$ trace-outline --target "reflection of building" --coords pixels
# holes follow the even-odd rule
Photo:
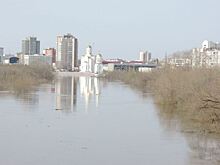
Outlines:
[[[69,110],[73,111],[74,107],[75,104],[76,106],[77,98],[77,81],[78,81],[76,77],[58,77],[58,78],[55,84],[56,100],[56,110]]]
[[[22,54],[25,55],[29,55],[40,54],[40,41],[38,41],[36,37],[28,37],[24,40],[22,40]]]
[[[56,65],[57,69],[64,70],[73,71],[77,69],[78,65],[77,60],[78,62],[78,42],[77,38],[76,38],[70,34],[69,34],[62,36],[58,36],[57,39],[57,48],[56,61]]]
[[[80,77],[80,91],[82,96],[84,96],[86,105],[87,108],[88,106],[88,105],[92,97],[92,96],[96,96],[95,101],[96,99],[96,104],[98,107],[99,101],[99,97],[101,92],[100,89],[100,82],[98,78],[94,77]]]
[[[80,68],[81,72],[88,72],[92,73],[99,74],[103,73],[103,66],[102,61],[103,63],[102,55],[100,54],[96,55],[96,56],[92,54],[92,48],[90,45],[86,50],[86,54],[81,57],[81,64]]]

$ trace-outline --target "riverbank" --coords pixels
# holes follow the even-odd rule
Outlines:
[[[0,89],[1,91],[16,90],[25,89],[37,84],[44,83],[51,81],[54,79],[54,75],[52,70],[49,66],[43,65],[33,65],[29,66],[19,65],[0,65]]]
[[[196,70],[188,69],[171,69],[168,68],[156,70],[150,73],[124,72],[114,72],[107,74],[106,78],[110,80],[119,80],[132,86],[144,92],[151,92],[154,98],[155,98],[155,102],[160,108],[163,113],[172,114],[178,117],[183,127],[183,132],[193,132],[220,133],[220,69],[194,69]]]

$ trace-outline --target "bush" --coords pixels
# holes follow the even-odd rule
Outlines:
[[[147,89],[152,92],[156,103],[165,110],[166,109],[172,109],[172,111],[166,111],[178,114],[180,118],[186,120],[186,122],[192,121],[195,123],[199,123],[200,128],[205,130],[209,132],[216,132],[220,133],[220,72],[219,68],[205,69],[189,69],[179,68],[175,69],[167,68],[157,69],[150,73],[124,72],[114,72],[107,74],[107,79],[119,80],[136,87],[144,91]]]
[[[22,88],[27,88],[33,85],[35,85],[41,83],[47,82],[52,80],[54,76],[52,71],[51,67],[44,65],[33,65],[29,66],[19,65],[0,65],[0,90],[12,90]]]

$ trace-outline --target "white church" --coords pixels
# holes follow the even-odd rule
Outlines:
[[[92,48],[93,47],[89,46],[88,47],[86,50],[86,54],[81,57],[81,62],[80,71],[83,72],[93,73],[98,75],[103,73],[103,65],[102,63],[103,59],[101,54],[95,55],[92,54]]]

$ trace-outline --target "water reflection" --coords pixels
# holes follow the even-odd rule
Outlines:
[[[24,106],[23,110],[36,110],[38,107],[40,100],[38,93],[37,95],[37,90],[35,88],[31,88],[29,89],[22,89],[14,91],[0,91],[0,99],[11,102],[9,101],[15,100],[20,103],[20,104]],[[1,106],[2,108],[2,105]]]
[[[99,99],[101,92],[100,81],[98,78],[94,77],[58,77],[55,83],[56,104],[56,110],[75,111],[76,111],[76,106],[78,97],[77,93],[78,85],[80,85],[80,91],[81,97],[84,97],[85,105],[86,110],[93,98],[95,98],[96,106],[100,105],[99,104]]]
[[[24,160],[33,162],[28,164],[69,164],[75,161],[75,164],[101,164],[105,164],[106,160],[109,160],[111,164],[170,164],[193,164],[218,164],[220,161],[220,139],[217,137],[213,137],[182,131],[186,127],[183,123],[183,121],[171,107],[155,107],[150,96],[141,99],[135,91],[119,83],[109,83],[101,80],[95,77],[58,77],[54,83],[45,85],[26,91],[12,93],[0,93],[0,114],[1,118],[0,123],[0,135],[3,140],[0,143],[0,155],[3,155],[0,164],[5,164],[6,161],[11,161],[11,164],[18,164]],[[42,159],[47,157],[47,162],[41,163],[33,161],[37,153],[38,157]],[[54,157],[58,158],[62,163],[55,161]],[[13,159],[11,159],[11,155],[15,150],[17,154],[13,154]],[[15,134],[15,130],[19,130],[19,134]],[[94,113],[85,113],[85,110]],[[100,158],[104,161],[97,162]],[[20,148],[26,148],[20,152]],[[87,159],[83,159],[86,153]],[[40,143],[36,143],[37,138]],[[47,156],[51,152],[51,157]],[[28,136],[28,142],[25,140]],[[44,146],[37,149],[38,146]],[[14,151],[10,151],[12,147]],[[75,131],[69,131],[70,129]]]
[[[69,110],[74,111],[77,101],[77,88],[78,78],[74,77],[58,77],[55,84],[56,102],[56,110]]]
[[[193,134],[185,134],[185,136],[188,142],[191,152],[190,151],[191,164],[202,164],[207,165],[212,164],[219,164],[220,162],[220,156],[219,158],[220,152],[220,139],[217,137],[205,135]]]
[[[199,132],[195,131],[197,126],[191,121],[186,120],[183,116],[183,115],[177,113],[175,108],[174,107],[166,106],[158,106],[158,115],[160,120],[161,126],[162,126],[167,130],[170,132],[181,132],[185,138],[188,144],[189,148],[189,164],[196,165],[208,165],[219,164],[220,162],[220,140],[219,135],[210,134],[206,134],[202,132]]]
[[[84,96],[85,101],[85,105],[86,109],[87,109],[92,97],[95,96],[96,105],[98,108],[99,102],[100,97],[99,99],[101,93],[101,89],[100,80],[98,78],[94,77],[93,78],[89,77],[80,77],[80,90],[81,96]]]

